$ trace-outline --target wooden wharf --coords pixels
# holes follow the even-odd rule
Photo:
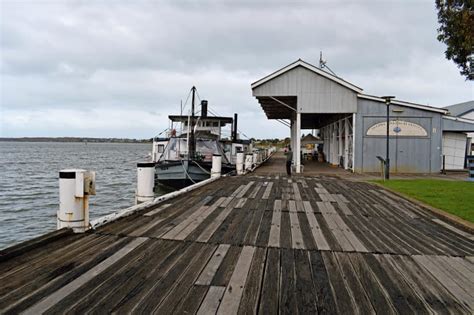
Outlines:
[[[452,225],[418,205],[371,184],[332,176],[289,176],[274,172],[275,161],[255,172],[241,177],[225,177],[176,198],[82,234],[74,234],[68,230],[60,230],[2,251],[0,257],[0,312],[7,314],[111,313],[204,314],[337,314],[425,314],[432,313],[455,314],[472,314],[474,310],[474,237],[471,231]]]

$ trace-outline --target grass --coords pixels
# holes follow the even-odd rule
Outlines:
[[[374,181],[386,187],[394,190],[413,198],[466,220],[474,223],[474,182],[460,181],[455,181],[424,179],[417,179],[413,180],[402,180]]]

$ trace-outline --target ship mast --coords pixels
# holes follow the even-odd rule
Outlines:
[[[195,113],[194,115],[195,109],[195,95],[196,89],[194,85],[191,90],[192,90],[192,97],[191,118],[191,122],[190,126],[188,123],[188,131],[190,136],[189,138],[189,142],[188,159],[190,158],[194,158],[195,154],[195,149],[196,144],[195,141],[194,126],[195,120],[194,122]]]

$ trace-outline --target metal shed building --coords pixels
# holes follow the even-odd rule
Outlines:
[[[380,163],[376,156],[385,156],[386,132],[386,105],[382,98],[364,94],[361,88],[300,59],[293,63],[251,84],[252,92],[260,104],[268,119],[278,120],[290,127],[291,148],[301,148],[301,129],[319,129],[324,142],[323,151],[329,163],[342,166],[355,172],[376,172],[380,170]],[[460,119],[448,116],[448,110],[407,102],[393,100],[390,109],[390,148],[391,172],[400,173],[432,173],[439,172],[442,166],[443,146],[443,132],[462,134],[474,131],[474,120]],[[301,157],[298,150],[293,150],[296,173],[301,172]]]

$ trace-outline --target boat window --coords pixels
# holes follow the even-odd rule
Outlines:
[[[213,122],[213,126],[216,127],[218,127],[218,122]]]
[[[164,151],[164,145],[163,144],[159,144],[157,149],[158,153],[163,153]]]

